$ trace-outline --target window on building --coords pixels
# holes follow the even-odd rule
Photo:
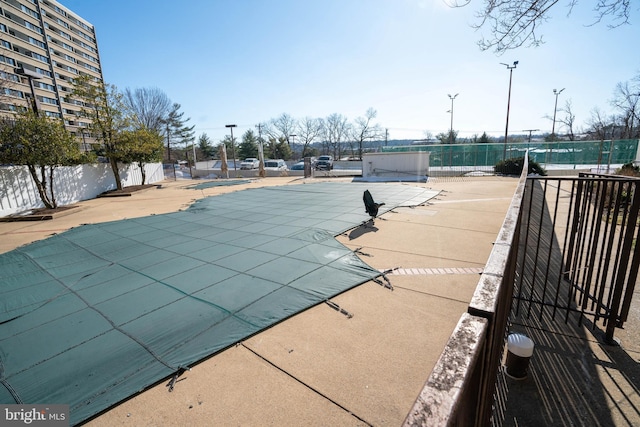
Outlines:
[[[39,97],[41,100],[41,102],[54,105],[58,105],[58,101],[56,99],[45,97]]]
[[[36,87],[40,87],[40,88],[52,91],[56,91],[55,90],[54,86],[51,85],[40,81],[33,82]]]
[[[31,56],[36,59],[42,62],[49,63],[49,59],[47,57],[34,52],[31,52]]]
[[[12,58],[7,57],[3,55],[0,55],[0,62],[4,62],[10,65],[15,66],[15,60]]]
[[[19,98],[25,98],[24,93],[20,91],[9,88],[3,88],[3,90],[4,94]]]
[[[45,45],[42,41],[34,39],[35,38],[29,37],[28,38],[29,43],[30,43],[39,47],[45,49]]]
[[[37,67],[36,66],[35,71],[38,73],[48,77],[51,77],[51,72],[47,70],[41,69]]]
[[[41,19],[40,18],[39,14],[35,11],[23,5],[20,5],[22,11],[28,14],[37,19]]]
[[[19,83],[21,80],[19,76],[5,71],[0,71],[0,79],[2,79]]]
[[[63,10],[57,6],[53,6],[54,10],[58,13],[64,16],[65,17],[67,17],[67,13]]]
[[[41,34],[42,34],[42,29],[39,27],[34,25],[27,21],[25,21],[25,27],[30,29]]]

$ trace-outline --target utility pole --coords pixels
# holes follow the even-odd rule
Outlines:
[[[385,128],[385,146],[387,146],[388,140],[388,128]]]
[[[530,129],[526,130],[522,130],[525,132],[529,132],[527,148],[528,151],[529,149],[529,145],[531,141],[531,138],[532,132],[537,131],[539,131],[539,129]]]

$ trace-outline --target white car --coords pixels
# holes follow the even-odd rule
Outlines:
[[[324,156],[319,156],[316,163],[315,164],[315,169],[318,170],[326,170],[331,171],[334,167],[333,161],[333,157],[329,155],[322,155]]]
[[[277,160],[265,160],[264,164],[265,168],[263,169],[267,170],[281,171],[285,171],[289,170],[284,160],[280,159],[275,159]]]
[[[250,170],[259,168],[259,160],[256,158],[246,158],[242,163],[241,161],[240,168],[242,170]]]

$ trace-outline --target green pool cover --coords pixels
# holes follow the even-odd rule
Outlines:
[[[377,201],[384,201],[386,210],[399,206],[419,205],[438,193],[409,185],[387,184],[317,183],[246,190],[200,200],[182,212],[82,226],[0,255],[0,403],[70,404],[71,425],[80,423],[128,397],[189,366],[299,312],[380,275],[378,271],[365,264],[351,251],[333,238],[368,219],[362,200],[363,190],[369,189]]]
[[[219,180],[209,181],[202,183],[196,184],[187,188],[195,189],[197,190],[210,188],[224,186],[231,186],[244,184],[252,182],[249,180],[240,180],[234,179],[236,180]]]

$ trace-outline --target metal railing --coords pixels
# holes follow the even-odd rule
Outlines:
[[[499,400],[502,392],[498,379],[510,323],[516,315],[536,315],[567,322],[576,317],[578,322],[589,315],[595,328],[599,321],[606,326],[605,341],[613,341],[613,331],[626,321],[640,263],[640,249],[637,245],[640,204],[639,179],[619,176],[586,174],[571,178],[526,178],[527,163],[497,239],[466,313],[462,315],[435,367],[405,420],[405,425],[476,426],[501,425]]]
[[[605,341],[613,344],[615,327],[622,327],[627,318],[640,262],[640,251],[635,250],[640,206],[639,178],[585,173],[576,178],[529,178],[527,182],[523,221],[522,245],[518,258],[519,270],[515,296],[514,316],[530,317],[533,313],[540,318],[548,314],[553,321],[557,317],[567,323],[573,319],[580,325],[587,316],[595,330],[600,320],[606,328]]]

